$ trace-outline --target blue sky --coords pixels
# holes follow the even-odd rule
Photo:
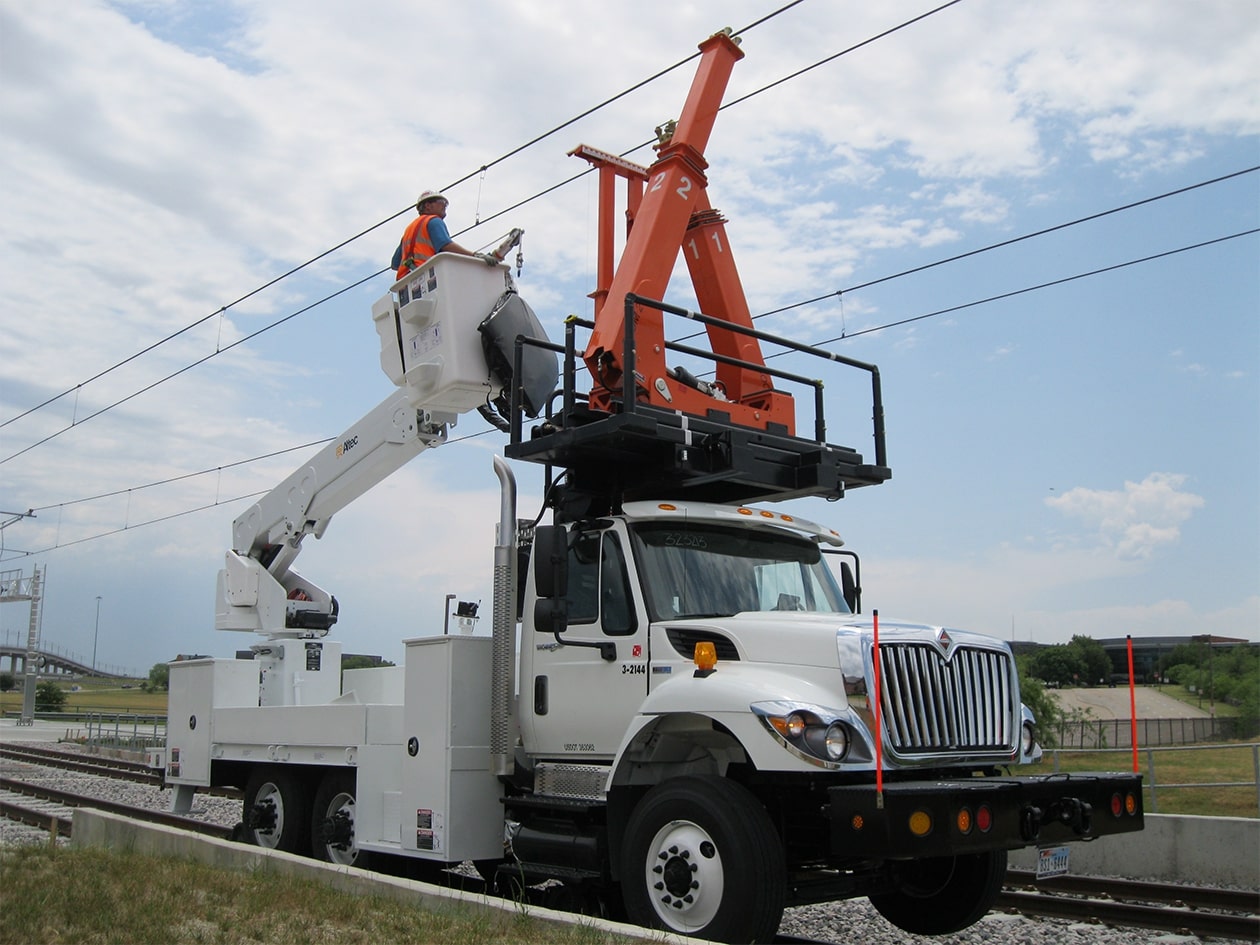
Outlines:
[[[37,513],[3,529],[2,569],[48,568],[42,636],[63,649],[90,655],[100,599],[99,663],[140,668],[184,652],[226,655],[254,641],[213,631],[214,582],[245,495],[274,486],[314,449],[241,462],[336,435],[389,394],[368,310],[390,283],[384,274],[306,311],[312,303],[384,268],[420,189],[447,188],[452,228],[466,246],[492,245],[513,225],[526,229],[521,290],[555,338],[566,314],[588,314],[594,278],[594,189],[590,175],[503,213],[584,169],[565,153],[581,142],[622,153],[680,110],[694,67],[688,63],[503,161],[500,157],[685,57],[718,27],[746,27],[728,103],[934,8],[932,3],[798,2],[751,2],[642,3],[626,9],[551,0],[425,8],[404,2],[79,2],[71,19],[46,5],[0,0],[0,511]],[[1250,0],[1132,6],[966,0],[722,111],[708,149],[710,200],[721,209],[753,313],[831,296],[762,320],[761,326],[881,366],[893,480],[835,503],[801,501],[792,510],[837,528],[863,557],[864,601],[882,613],[1048,643],[1088,636],[1215,634],[1260,639],[1260,237],[1237,235],[1260,226],[1259,171],[905,276],[892,275],[1260,165],[1260,10]],[[335,518],[324,540],[307,542],[297,568],[339,596],[344,648],[401,659],[401,640],[440,630],[445,594],[488,602],[496,484],[489,461],[504,439],[472,413],[451,437]],[[868,404],[841,384],[827,394],[830,438],[870,452]],[[535,512],[541,475],[520,466],[522,516]],[[364,230],[366,235],[256,295],[252,290]],[[0,632],[25,637],[27,609],[0,605]],[[689,304],[685,273],[671,284],[672,301]],[[176,337],[98,378],[99,373],[179,331]],[[245,344],[233,342],[293,315]]]

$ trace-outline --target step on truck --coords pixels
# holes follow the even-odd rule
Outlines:
[[[239,839],[264,847],[434,880],[476,870],[489,893],[526,898],[707,939],[772,941],[784,907],[864,896],[893,924],[914,933],[947,934],[978,921],[998,896],[1010,850],[1033,846],[1061,870],[1073,843],[1143,829],[1140,774],[1042,772],[1034,718],[1022,703],[1010,648],[991,636],[863,613],[859,562],[833,530],[790,513],[787,499],[841,496],[889,480],[878,368],[754,328],[719,212],[708,203],[704,147],[740,46],[725,30],[701,43],[701,62],[681,117],[657,129],[656,161],[645,167],[584,145],[572,151],[599,173],[598,280],[593,319],[567,318],[562,341],[550,341],[505,264],[441,253],[396,282],[371,310],[393,394],[238,518],[217,584],[216,628],[258,638],[234,658],[171,663],[168,741],[158,757],[176,810],[188,810],[197,788],[232,785],[245,791]],[[445,630],[406,640],[403,665],[342,671],[336,596],[292,567],[305,537],[323,537],[332,516],[420,453],[444,444],[458,418],[475,409],[507,434],[492,467],[500,486],[490,635]],[[821,375],[832,371],[870,391],[871,454],[828,442]],[[514,463],[543,467],[544,506],[518,519]],[[692,277],[698,312],[661,301],[680,252]],[[686,329],[707,335],[708,349],[686,343]],[[614,259],[618,222],[626,226],[620,260]]]

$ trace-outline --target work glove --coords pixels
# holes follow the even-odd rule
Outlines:
[[[495,266],[499,264],[500,260],[492,253],[478,253],[476,258],[479,258],[489,266]]]

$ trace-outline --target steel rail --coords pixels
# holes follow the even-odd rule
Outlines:
[[[0,779],[0,789],[41,801],[57,804],[70,808],[81,807],[95,809],[146,822],[159,824],[224,839],[231,837],[232,828],[166,812],[148,809],[80,794],[52,789],[7,777]],[[54,817],[61,825],[68,822],[66,818],[40,811],[7,800],[0,807],[0,812],[10,819],[21,820],[23,811],[45,818],[43,824],[33,824],[47,827],[47,817]],[[70,836],[70,829],[59,826],[58,831],[61,836]]]
[[[0,757],[51,767],[99,776],[161,786],[163,782],[162,774],[144,765],[115,759],[105,759],[108,763],[84,760],[84,756],[61,752],[5,746],[0,748]]]
[[[50,762],[62,760],[70,762],[92,763],[104,767],[127,771],[152,772],[156,770],[144,762],[140,761],[81,752],[61,750],[20,743],[0,744],[0,757],[28,757]]]
[[[1007,887],[1034,887],[1056,892],[1098,896],[1103,895],[1115,899],[1180,904],[1197,909],[1218,909],[1246,913],[1260,913],[1260,891],[1232,889],[1094,876],[1068,875],[1036,880],[1033,871],[1007,870],[1006,883]]]
[[[73,752],[68,752],[25,746],[0,745],[0,757],[32,764],[161,787],[166,787],[163,773],[143,763],[124,759],[104,758]],[[197,793],[228,797],[242,797],[242,792],[236,788],[220,786],[197,787]]]
[[[1254,941],[1260,940],[1260,892],[1244,891],[1084,876],[1051,878],[1037,882],[1031,872],[1008,871],[1007,885],[993,908],[1028,915],[1092,921],[1106,926],[1132,927],[1213,937]],[[1033,886],[1037,891],[1025,891]]]

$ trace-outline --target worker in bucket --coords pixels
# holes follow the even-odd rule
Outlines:
[[[440,252],[446,252],[478,258],[493,266],[500,261],[489,254],[470,251],[454,241],[450,236],[445,221],[449,201],[442,193],[434,191],[424,191],[417,200],[416,208],[419,216],[408,225],[394,254],[391,265],[396,270],[396,279],[400,279]]]

